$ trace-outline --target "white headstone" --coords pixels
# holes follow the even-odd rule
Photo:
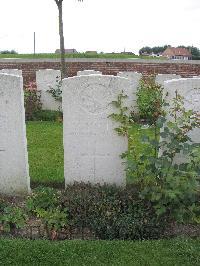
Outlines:
[[[0,193],[5,194],[13,195],[18,194],[24,194],[29,192],[30,188],[30,183],[28,162],[27,147],[26,133],[25,122],[24,99],[23,90],[23,81],[22,77],[12,75],[4,74],[0,74]]]
[[[98,75],[96,74],[102,75],[102,72],[93,70],[82,70],[84,71],[79,71],[77,72],[77,76],[88,75]]]
[[[61,102],[58,101],[53,98],[52,94],[47,91],[51,88],[49,87],[56,88],[56,86],[61,79],[61,74],[60,70],[46,69],[44,70],[42,70],[36,71],[36,78],[37,90],[41,92],[41,97],[42,109],[45,110],[54,110],[56,111],[61,110],[61,106],[62,106]]]
[[[14,69],[1,69],[0,72],[1,73],[9,74],[18,76],[22,76],[22,70]]]
[[[106,183],[124,185],[126,181],[126,176],[120,155],[128,149],[128,142],[126,137],[119,136],[114,129],[120,125],[107,116],[118,111],[110,104],[113,100],[117,100],[117,97],[123,89],[125,92],[129,90],[131,85],[128,79],[113,76],[93,75],[88,76],[84,76],[69,78],[63,80],[63,106],[64,128],[64,150],[65,180],[66,184],[77,182]],[[126,103],[130,105],[129,101]]]
[[[167,109],[172,107],[173,100],[176,96],[176,93],[184,98],[184,105],[187,111],[188,110],[192,110],[200,115],[200,78],[188,78],[186,79],[179,79],[167,81],[164,82],[164,98],[167,103],[169,103],[169,106],[165,108]],[[189,135],[194,143],[200,143],[200,128],[194,128],[189,134]],[[175,159],[176,163],[184,162],[185,158],[184,156],[180,154]],[[169,116],[169,112],[167,112],[167,119],[169,120],[173,119]]]
[[[180,75],[172,74],[158,74],[155,79],[156,83],[160,84],[160,85],[164,86],[164,82],[170,80],[176,79],[180,79],[181,77]]]
[[[138,89],[140,79],[142,78],[142,74],[137,72],[119,72],[117,75],[117,76],[126,78],[130,80],[131,84],[132,84],[131,89],[128,93],[128,96],[133,99],[132,106],[134,111],[137,112],[137,98],[136,94]]]

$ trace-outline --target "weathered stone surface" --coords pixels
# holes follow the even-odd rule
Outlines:
[[[14,69],[1,69],[0,72],[0,74],[3,73],[15,75],[20,76],[22,76],[22,70]]]
[[[126,137],[119,136],[114,129],[119,125],[108,116],[114,112],[118,111],[110,104],[114,99],[115,101],[123,89],[126,92],[131,89],[131,82],[127,79],[113,76],[93,75],[64,79],[62,88],[63,92],[63,105],[64,127],[64,148],[65,180],[66,184],[76,182],[106,183],[121,185],[125,185],[126,176],[120,155],[128,149],[128,142]],[[128,99],[126,104],[130,106]]]
[[[172,107],[173,100],[176,96],[176,93],[180,95],[184,98],[184,105],[187,111],[188,110],[192,110],[200,114],[200,78],[198,77],[196,78],[180,79],[165,81],[164,84],[164,98],[167,103],[169,103],[169,105],[166,109],[168,116],[167,114],[167,119],[170,120],[172,119],[169,115],[168,109]],[[200,128],[194,128],[189,134],[189,135],[194,143],[200,143]],[[176,157],[175,162],[178,163],[185,161],[185,157],[181,154]]]
[[[50,87],[56,88],[56,86],[61,79],[61,74],[60,70],[46,69],[44,70],[40,70],[36,72],[36,76],[37,90],[41,92],[41,96],[42,108],[44,110],[61,110],[61,102],[58,101],[53,98],[52,94],[47,91],[51,88]]]
[[[169,80],[178,79],[182,77],[180,75],[172,74],[158,74],[155,79],[156,83],[160,84],[160,85],[164,86],[164,82]]]
[[[96,74],[102,75],[102,72],[93,70],[82,70],[84,71],[79,71],[77,72],[77,76],[88,75],[98,75]]]
[[[117,75],[117,76],[129,79],[131,83],[132,87],[131,85],[131,89],[127,94],[130,99],[132,99],[132,106],[134,111],[136,112],[138,111],[137,106],[137,98],[136,94],[138,89],[140,79],[142,78],[142,74],[137,72],[119,72]]]
[[[12,75],[4,74],[0,74],[0,193],[13,195],[18,194],[23,194],[29,192],[30,188],[30,183],[28,161],[25,122],[24,100],[23,89],[23,81],[22,77]]]

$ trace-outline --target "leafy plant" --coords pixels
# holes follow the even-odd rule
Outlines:
[[[166,214],[171,218],[181,222],[190,221],[198,221],[199,213],[199,205],[198,200],[200,184],[199,180],[200,170],[200,144],[192,142],[189,133],[194,127],[199,127],[198,115],[191,111],[186,111],[183,105],[183,99],[177,94],[173,102],[173,108],[167,110],[170,115],[171,119],[167,119],[165,114],[160,113],[159,117],[155,116],[153,127],[154,127],[154,137],[152,138],[145,134],[142,136],[141,141],[146,144],[145,152],[140,154],[136,154],[136,146],[133,138],[128,133],[129,139],[129,150],[121,156],[127,159],[127,175],[138,188],[140,193],[140,198],[152,202],[154,208],[158,216]],[[127,111],[120,115],[125,115],[130,123],[128,127],[131,127],[133,121],[128,118],[127,108],[123,108],[123,102],[118,101],[119,104],[118,109]],[[112,113],[111,117],[122,124],[120,129],[127,128],[127,123],[122,120],[118,120],[116,115]],[[186,158],[185,162],[176,163],[176,155],[184,154]],[[118,127],[115,131],[119,132]],[[161,141],[158,140],[161,136]],[[113,104],[117,107],[115,103]]]
[[[107,117],[109,117],[113,119],[117,122],[120,123],[120,127],[115,128],[115,129],[119,135],[123,135],[124,136],[128,135],[128,130],[130,129],[130,125],[131,119],[128,112],[129,111],[127,107],[125,106],[123,106],[123,102],[128,96],[123,93],[123,90],[118,96],[116,101],[112,101],[111,103],[114,107],[118,109],[119,112],[117,113],[112,113],[112,114]]]
[[[8,232],[15,232],[16,229],[18,229],[22,228],[25,224],[27,216],[21,208],[13,206],[8,206],[4,208],[0,215],[0,220],[2,224],[3,231]]]
[[[58,231],[64,227],[67,223],[67,212],[65,208],[62,208],[60,199],[60,195],[58,191],[52,188],[44,187],[40,187],[36,189],[35,189],[31,196],[27,199],[26,205],[29,212],[30,212],[35,216],[41,219],[45,227],[48,236],[52,239],[56,239]]]
[[[35,212],[38,218],[41,218],[44,225],[47,233],[49,237],[53,240],[57,238],[57,234],[59,230],[60,230],[67,225],[67,214],[66,209],[62,210],[58,207],[56,208],[46,210],[41,208],[36,208]]]
[[[147,120],[151,124],[155,122],[156,120],[160,115],[162,111],[162,90],[163,90],[161,85],[155,83],[155,78],[152,76],[149,77],[141,80],[140,83],[137,94],[137,102],[139,113],[140,118],[143,119]]]
[[[31,82],[27,85],[25,85],[24,90],[24,100],[25,110],[26,120],[35,120],[35,113],[39,111],[41,111],[42,107],[41,98],[41,94],[37,90],[36,83],[32,82]]]
[[[62,102],[62,90],[61,88],[62,84],[62,80],[61,82],[59,75],[56,79],[56,83],[55,87],[49,86],[49,90],[46,91],[49,92],[56,101]]]
[[[57,208],[58,205],[59,207],[59,197],[60,197],[59,193],[55,189],[47,187],[39,187],[33,191],[32,195],[28,197],[26,204],[28,211],[32,212],[33,213],[37,212],[38,209],[42,209],[47,210]]]

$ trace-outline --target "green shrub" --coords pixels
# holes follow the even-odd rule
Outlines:
[[[89,184],[76,184],[67,187],[63,199],[63,207],[67,208],[69,224],[73,227],[78,228],[88,228],[93,231],[98,238],[103,239],[144,239],[159,238],[163,233],[166,222],[166,218],[163,216],[158,218],[150,202],[139,199],[137,191],[133,186],[125,188],[120,188],[115,186],[107,185],[102,186],[98,185],[93,186]]]
[[[137,94],[137,102],[139,113],[140,118],[146,120],[150,123],[154,123],[161,113],[162,111],[162,86],[158,84],[155,83],[155,78],[151,76],[149,77],[141,80],[140,83]]]
[[[0,222],[2,225],[3,231],[15,233],[15,230],[18,229],[22,228],[25,224],[27,216],[26,215],[22,208],[21,208],[14,206],[10,205],[5,206],[4,204],[4,208],[1,209],[0,216]]]
[[[38,210],[36,209],[45,209],[43,210],[53,209],[59,206],[60,202],[59,199],[60,195],[57,190],[47,187],[38,187],[37,189],[33,190],[32,194],[28,198],[26,204],[28,211],[34,213]]]
[[[30,120],[35,120],[35,113],[41,110],[42,109],[42,105],[40,100],[41,98],[41,97],[40,93],[37,91],[36,84],[37,83],[31,82],[29,84],[24,87],[24,98],[25,112],[26,120],[32,121]]]
[[[34,119],[32,120],[39,121],[62,121],[62,116],[63,116],[61,111],[44,110],[41,110],[34,112]]]
[[[38,218],[40,218],[43,224],[46,231],[48,237],[53,240],[57,238],[58,231],[60,230],[68,224],[67,216],[67,212],[65,208],[62,208],[60,199],[60,195],[58,191],[52,188],[44,187],[39,187],[33,191],[32,195],[28,197],[26,204],[26,206],[29,212],[30,213]]]
[[[42,221],[46,230],[48,237],[53,240],[56,239],[57,239],[57,235],[59,231],[68,225],[67,214],[66,209],[63,210],[59,207],[55,208],[46,210],[37,208],[35,212],[38,218],[40,218]]]
[[[150,201],[157,215],[161,215],[166,214],[172,221],[175,220],[182,223],[195,222],[199,223],[200,219],[200,205],[198,200],[200,193],[200,143],[193,143],[189,133],[194,128],[200,127],[199,115],[191,110],[186,110],[184,106],[184,102],[182,97],[177,92],[173,102],[171,108],[166,109],[171,120],[166,118],[164,113],[155,119],[154,124],[154,137],[149,137],[149,135],[144,133],[140,140],[142,144],[146,145],[145,150],[137,155],[135,140],[129,133],[129,129],[134,122],[129,118],[129,111],[123,106],[122,97],[112,103],[118,108],[118,113],[109,116],[121,125],[115,129],[120,135],[128,135],[129,141],[129,150],[120,156],[127,161],[127,176],[138,188],[139,198]],[[185,156],[185,161],[176,164],[176,156],[181,154]],[[170,104],[163,103],[166,107]]]

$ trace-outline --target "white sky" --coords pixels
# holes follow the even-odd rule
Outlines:
[[[144,46],[153,46],[169,44],[173,46],[182,45],[193,45],[200,48],[200,37],[199,33],[200,23],[200,0],[85,0],[81,3],[76,0],[64,0],[63,7],[65,43],[66,48],[74,48],[79,51],[94,50],[107,52],[118,51],[132,51],[137,53],[140,48]],[[20,53],[33,53],[33,32],[36,31],[36,52],[54,52],[56,48],[59,48],[58,21],[58,14],[57,7],[54,0],[0,0],[0,50],[9,50],[14,49]]]

